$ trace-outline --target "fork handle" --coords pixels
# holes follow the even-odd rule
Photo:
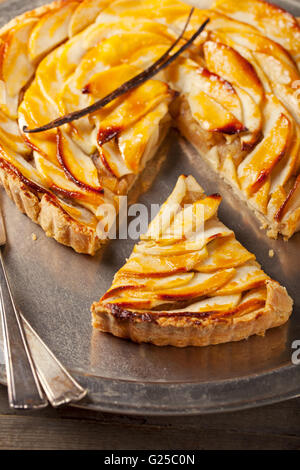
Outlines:
[[[41,388],[30,353],[23,327],[23,325],[14,301],[8,280],[3,260],[2,250],[0,248],[0,282],[1,314],[3,329],[5,359],[7,376],[9,404],[11,408],[20,409],[38,409],[46,407],[48,403]]]

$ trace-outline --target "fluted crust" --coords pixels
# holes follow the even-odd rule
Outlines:
[[[43,193],[39,194],[23,182],[21,177],[16,173],[2,160],[0,160],[0,181],[8,195],[22,213],[26,214],[31,220],[42,227],[48,237],[53,238],[62,244],[73,248],[76,252],[84,254],[94,255],[99,249],[104,242],[100,241],[94,229],[78,222],[71,218],[54,199],[51,194]]]
[[[185,326],[162,326],[157,323],[155,319],[155,312],[149,312],[149,316],[147,320],[138,320],[134,317],[126,318],[126,313],[121,311],[117,316],[108,309],[104,310],[100,303],[94,303],[92,307],[93,323],[94,328],[121,338],[129,339],[137,343],[149,343],[159,346],[169,346],[182,347],[195,346],[199,347],[243,340],[255,335],[264,335],[267,330],[273,328],[281,326],[287,322],[292,312],[293,307],[293,303],[285,288],[273,281],[268,281],[267,286],[268,295],[265,308],[251,314],[233,319],[229,319],[223,318],[222,321],[191,325],[187,319]]]

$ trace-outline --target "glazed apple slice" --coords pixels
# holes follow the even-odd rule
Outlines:
[[[29,46],[29,55],[31,60],[34,61],[40,58],[55,47],[68,38],[68,28],[73,14],[78,5],[78,2],[68,0],[65,5],[55,10],[51,10],[43,16],[35,26],[30,37]]]
[[[88,156],[75,144],[67,133],[58,129],[57,132],[57,144],[58,160],[63,168],[66,176],[78,186],[85,189],[100,193],[103,193],[103,189],[100,187],[97,169],[96,168],[91,158]]]
[[[218,238],[207,245],[208,257],[195,267],[195,271],[202,272],[212,272],[221,269],[227,269],[232,267],[236,268],[250,261],[255,259],[255,256],[247,250],[232,236],[230,236],[223,238]]]
[[[71,19],[69,26],[69,35],[70,37],[74,36],[79,33],[93,23],[102,10],[110,3],[109,0],[83,0],[77,7]]]
[[[182,93],[196,93],[196,90],[202,91],[219,103],[228,111],[235,116],[237,120],[242,121],[242,109],[240,99],[232,85],[218,75],[211,72],[206,68],[189,59],[182,59],[177,62],[175,66],[171,67],[167,70],[168,74],[168,78],[175,87],[177,89]]]
[[[107,292],[104,296],[105,299],[113,294],[114,296],[119,295],[120,292],[124,293],[125,291],[129,289],[133,290],[141,287],[153,292],[165,289],[174,287],[175,288],[188,284],[193,278],[195,274],[193,273],[180,273],[155,279],[155,278],[145,276],[141,278],[133,276],[129,274],[122,274],[118,273],[114,279],[114,286],[110,289]]]
[[[5,37],[5,48],[2,60],[2,76],[7,88],[7,92],[10,97],[14,97],[18,95],[21,90],[28,82],[34,73],[35,68],[29,58],[28,49],[28,42],[32,31],[38,20],[35,18],[29,18],[16,24],[15,27],[9,30]]]
[[[259,34],[246,32],[236,32],[226,31],[226,35],[229,39],[235,43],[240,45],[254,52],[265,54],[271,56],[275,58],[280,62],[284,63],[288,67],[297,70],[296,64],[292,59],[289,53],[281,46],[277,42],[273,41],[267,37]]]
[[[125,95],[122,103],[110,112],[110,109],[105,108],[96,113],[95,116],[98,122],[98,144],[101,146],[114,137],[132,125],[139,120],[149,112],[155,108],[161,103],[166,101],[170,102],[173,98],[174,94],[166,84],[157,80],[150,80]]]
[[[189,234],[197,227],[203,228],[202,225],[216,214],[222,198],[218,195],[205,198],[201,197],[200,193],[199,200],[185,208],[181,207],[183,197],[185,190],[185,182],[183,178],[180,178],[177,183],[173,192],[166,202],[161,208],[157,216],[149,226],[147,234],[140,236],[142,240],[159,242],[163,245],[171,244],[177,241],[186,240]]]
[[[95,33],[89,32],[89,36],[85,40],[92,43],[96,42],[95,46],[90,48],[84,56],[76,73],[78,77],[83,76],[85,83],[82,83],[82,86],[88,84],[91,77],[97,73],[101,72],[109,67],[113,67],[125,63],[131,55],[141,48],[155,46],[158,44],[166,44],[166,48],[171,45],[172,37],[161,36],[152,32],[142,31],[138,31],[130,32],[121,28],[118,34],[108,26],[104,24],[102,32],[99,25],[100,31],[96,30]],[[97,45],[102,35],[101,46]]]
[[[246,263],[242,266],[237,268],[234,276],[226,286],[216,291],[215,295],[232,295],[238,293],[242,291],[247,291],[252,289],[257,288],[264,284],[269,278],[261,269],[258,263],[254,261]]]
[[[125,294],[126,297],[130,296],[134,298],[136,291],[138,298],[143,298],[154,299],[171,302],[175,302],[183,300],[189,300],[194,298],[198,298],[209,295],[216,291],[229,282],[234,277],[235,273],[235,269],[227,269],[229,270],[224,270],[217,273],[208,274],[196,273],[192,279],[186,284],[182,286],[159,289],[155,289],[155,291],[148,291],[145,289],[142,293],[133,289],[126,289]]]
[[[193,117],[200,125],[205,130],[209,132],[217,132],[230,135],[238,134],[247,130],[243,124],[231,113],[224,108],[223,106],[203,92],[198,90],[194,90],[187,96]]]
[[[289,119],[284,114],[280,114],[274,125],[269,132],[264,138],[262,142],[257,146],[253,152],[248,155],[238,169],[238,174],[242,187],[247,193],[250,196],[259,190],[266,181],[274,168],[284,156],[288,150],[290,145],[290,140],[292,133],[292,125]]]
[[[23,155],[27,155],[32,152],[29,147],[25,143],[20,134],[19,128],[16,121],[9,118],[3,113],[0,110],[0,138],[3,143],[10,148],[15,152]]]
[[[48,181],[43,175],[39,173],[37,169],[33,167],[31,163],[30,163],[24,158],[20,155],[16,153],[11,149],[7,147],[2,143],[0,143],[0,158],[7,161],[11,164],[13,169],[15,169],[20,172],[20,176],[21,175],[24,182],[27,180],[29,187],[31,182],[35,183],[41,188],[48,188]]]
[[[247,150],[253,148],[259,140],[262,134],[263,124],[263,118],[262,113],[260,108],[247,92],[241,88],[235,85],[235,90],[240,99],[242,104],[243,116],[243,122],[248,131],[246,135],[241,136],[241,142],[243,150]]]
[[[294,122],[293,130],[293,134],[291,140],[291,145],[286,155],[282,160],[276,167],[272,173],[272,177],[270,191],[271,194],[277,192],[279,188],[283,188],[287,184],[289,180],[293,175],[298,174],[299,169],[300,165],[299,157],[300,147],[300,128],[298,124]]]
[[[207,257],[207,249],[203,249],[198,252],[190,253],[188,257],[184,253],[184,255],[160,257],[154,256],[147,256],[146,264],[144,257],[134,253],[129,259],[126,265],[122,268],[120,272],[125,273],[134,273],[139,276],[148,275],[146,276],[168,275],[178,273],[183,273],[191,271],[194,267]]]
[[[138,3],[126,0],[127,1],[122,1],[112,2],[105,12],[109,15],[116,15],[121,18],[129,16],[137,19],[140,18],[146,18],[159,20],[167,24],[171,24],[179,16],[184,16],[186,18],[190,10],[190,6],[185,4],[182,2],[171,2],[164,0],[161,4],[157,3],[154,8],[152,2],[148,0]]]
[[[295,60],[299,61],[300,39],[300,28],[296,19],[291,14],[279,7],[262,0],[245,0],[239,1],[238,8],[235,0],[216,0],[212,7],[216,10],[242,22],[250,24],[257,28],[265,34],[267,32],[268,37],[270,37],[276,42],[280,44],[291,53]]]
[[[231,83],[242,87],[254,100],[260,106],[264,96],[264,88],[253,66],[234,49],[226,45],[217,42],[207,41],[204,46],[204,50],[205,60],[209,70],[223,77]]]
[[[214,195],[198,201],[193,204],[183,208],[179,213],[175,215],[174,219],[167,230],[163,232],[161,238],[164,240],[187,240],[194,236],[197,236],[199,231],[205,231],[205,223],[216,215],[222,199],[220,195]]]
[[[141,235],[141,240],[147,241],[148,240],[157,240],[162,238],[163,232],[167,230],[169,226],[173,221],[176,214],[180,212],[182,203],[187,191],[187,184],[191,185],[195,184],[194,178],[190,176],[187,183],[186,177],[180,176],[172,192],[165,202],[162,205],[157,215],[149,225],[147,233]],[[203,191],[197,193],[199,198],[203,198]]]
[[[98,146],[98,150],[99,156],[105,169],[109,171],[113,177],[121,178],[132,173],[131,169],[127,166],[122,156],[116,139],[113,139],[103,145]]]
[[[165,134],[171,124],[170,117],[168,113],[168,104],[164,102],[128,129],[121,133],[118,139],[118,147],[126,165],[133,174],[138,174],[148,161],[153,156],[159,145],[162,137],[160,131]]]
[[[278,211],[276,215],[276,221],[281,222],[288,223],[291,215],[294,220],[290,221],[291,225],[295,225],[291,228],[293,229],[299,226],[300,214],[300,175],[296,178],[295,182],[286,199]]]
[[[255,53],[255,56],[260,66],[269,78],[273,91],[284,104],[292,114],[295,120],[300,124],[300,105],[298,97],[300,86],[300,74],[298,70],[295,66],[291,66],[275,57],[262,53]]]
[[[46,100],[40,88],[37,80],[34,81],[24,95],[23,100],[19,108],[18,122],[20,130],[22,131],[24,126],[29,126],[29,128],[33,128],[47,122],[49,118],[58,116],[54,113],[51,104]],[[57,152],[56,130],[52,130],[46,132],[35,134],[23,134],[23,137],[26,142],[33,150],[37,151],[55,165],[58,165]]]
[[[103,195],[96,192],[84,190],[68,179],[65,174],[63,169],[58,167],[40,155],[36,152],[34,152],[34,157],[36,168],[38,171],[47,182],[49,188],[60,193],[65,197],[77,200],[82,204],[91,209],[95,214],[98,206],[103,203]]]
[[[241,300],[241,294],[235,294],[237,295],[221,296],[214,296],[211,298],[207,298],[198,302],[192,304],[184,309],[173,310],[169,312],[171,314],[188,312],[189,313],[196,313],[217,312],[221,313],[230,311],[237,307]]]

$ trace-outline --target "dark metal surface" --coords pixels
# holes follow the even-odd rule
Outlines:
[[[149,345],[138,345],[91,330],[89,305],[101,296],[110,285],[114,274],[122,266],[136,242],[132,240],[113,240],[103,253],[93,258],[77,254],[46,237],[42,230],[19,212],[6,196],[2,197],[9,242],[5,252],[5,261],[16,300],[25,316],[54,353],[78,379],[81,384],[89,388],[89,394],[80,405],[88,408],[121,413],[144,414],[185,414],[208,413],[252,407],[300,396],[300,367],[292,366],[291,361],[293,340],[300,340],[300,321],[299,262],[300,234],[296,234],[289,242],[269,240],[246,205],[234,196],[228,186],[216,177],[207,165],[189,145],[180,140],[177,132],[171,134],[171,146],[151,187],[138,199],[147,205],[161,203],[166,199],[180,174],[193,174],[208,193],[220,192],[224,197],[219,216],[235,232],[237,237],[247,248],[255,253],[266,272],[286,286],[295,301],[295,310],[290,322],[283,327],[267,332],[265,337],[254,337],[242,342],[204,348],[159,348]],[[0,16],[3,23],[18,12],[45,2],[39,2],[8,1],[0,6]],[[300,2],[277,2],[300,16]],[[4,369],[0,367],[0,380],[4,381]],[[34,231],[39,238],[34,242],[31,236]],[[276,253],[273,259],[268,256],[271,249]]]

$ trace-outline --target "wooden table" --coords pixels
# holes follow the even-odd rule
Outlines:
[[[0,385],[0,449],[49,449],[53,450],[64,449],[128,450],[132,449],[147,450],[166,450],[237,449],[261,449],[300,450],[300,399],[258,409],[212,416],[207,416],[172,418],[132,417],[90,412],[69,407],[64,409],[55,410],[50,408],[34,413],[12,411],[8,407],[7,402],[6,389]]]

